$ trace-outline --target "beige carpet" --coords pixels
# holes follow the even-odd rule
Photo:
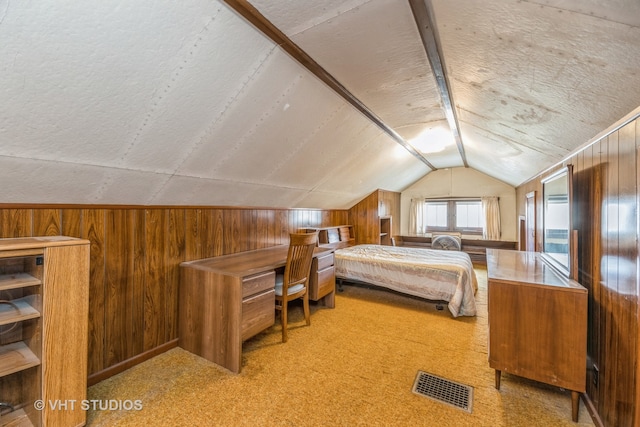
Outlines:
[[[477,296],[479,315],[472,318],[453,318],[447,309],[438,312],[434,304],[380,290],[349,286],[337,295],[335,310],[312,306],[312,325],[305,327],[300,307],[291,310],[289,342],[282,345],[279,324],[244,343],[242,373],[235,375],[203,359],[177,348],[89,388],[89,398],[105,402],[111,400],[126,408],[137,399],[142,410],[89,410],[88,426],[439,426],[593,426],[583,402],[580,403],[580,423],[571,422],[571,405],[569,392],[509,375],[503,374],[500,392],[494,388],[494,371],[487,365],[487,343],[486,270],[476,269],[480,287]],[[411,392],[418,371],[424,371],[474,387],[472,414]]]

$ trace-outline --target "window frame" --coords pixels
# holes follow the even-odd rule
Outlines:
[[[474,228],[462,227],[457,227],[456,224],[457,202],[481,202],[481,198],[469,197],[463,198],[447,198],[425,199],[425,204],[432,203],[440,203],[447,202],[447,227],[440,227],[428,226],[426,217],[424,220],[426,233],[435,232],[444,232],[448,231],[455,232],[459,232],[466,235],[483,235],[483,227]]]

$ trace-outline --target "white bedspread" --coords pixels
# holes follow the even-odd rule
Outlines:
[[[335,250],[335,267],[336,277],[355,280],[369,283],[426,299],[447,301],[449,310],[455,316],[476,316],[476,307],[474,295],[477,290],[477,280],[470,257],[465,252],[375,245],[359,245]]]

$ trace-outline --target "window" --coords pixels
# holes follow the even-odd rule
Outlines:
[[[441,199],[437,200],[425,200],[425,215],[426,231],[454,231],[463,232],[466,234],[481,234],[483,229],[484,219],[482,208],[482,204],[480,199]]]

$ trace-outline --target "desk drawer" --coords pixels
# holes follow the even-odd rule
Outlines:
[[[321,255],[317,257],[317,269],[318,271],[323,270],[326,268],[334,265],[334,254],[333,252],[329,252],[329,253],[325,255]]]
[[[242,290],[242,294],[243,298],[259,293],[266,290],[273,290],[275,287],[275,273],[272,269],[271,271],[261,273],[243,278]]]
[[[317,274],[312,279],[312,283],[310,287],[310,299],[315,301],[335,291],[335,276],[334,267],[332,264],[331,266],[322,270],[317,271]]]
[[[275,320],[275,290],[272,289],[242,300],[242,341],[246,340],[274,324]]]

